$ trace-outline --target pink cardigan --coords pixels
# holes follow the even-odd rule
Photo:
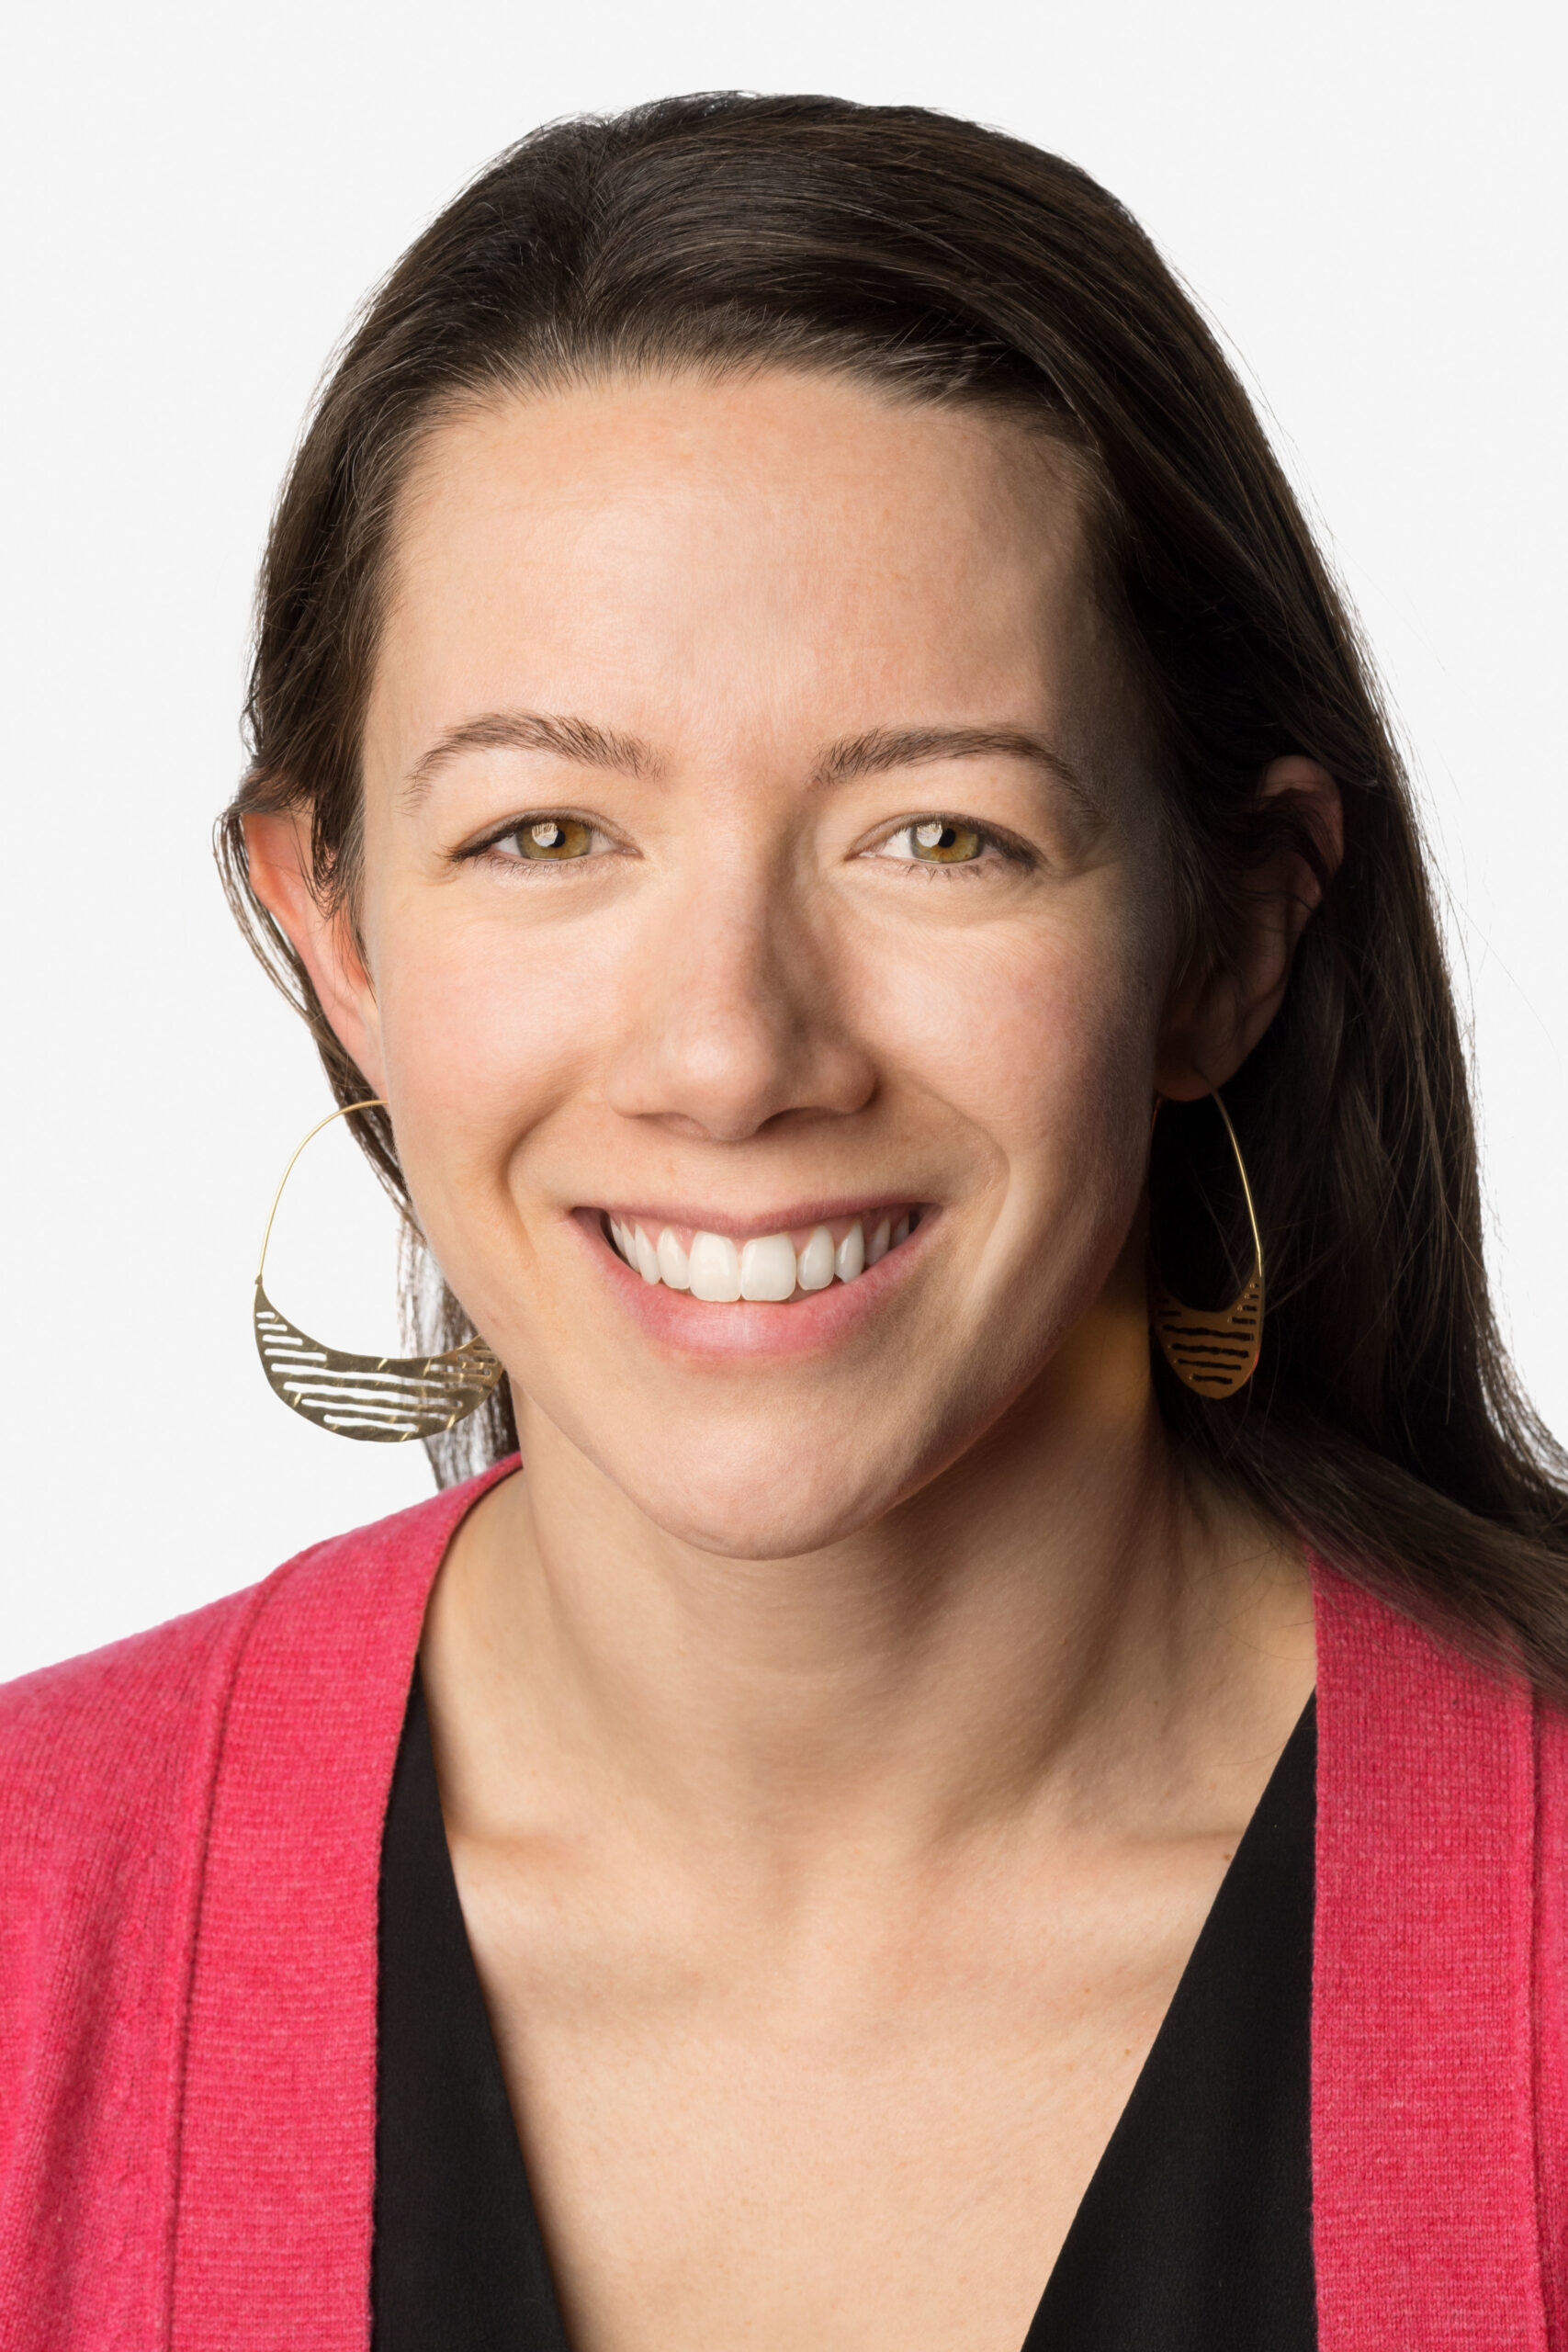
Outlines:
[[[304,1554],[250,1592],[0,1691],[0,2344],[8,2352],[347,2352],[366,2346],[374,2139],[377,1889],[381,1823],[426,1596],[450,1532],[488,1479]],[[1319,1814],[1313,2039],[1314,2233],[1322,2352],[1568,2352],[1568,1732],[1523,1689],[1483,1677],[1334,1575],[1318,1574]]]

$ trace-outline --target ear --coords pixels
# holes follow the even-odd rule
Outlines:
[[[345,916],[324,906],[312,879],[310,818],[296,809],[246,814],[243,824],[249,876],[255,893],[289,940],[306,968],[326,1017],[339,1041],[378,1094],[385,1091],[378,1010],[374,991]]]
[[[1196,1100],[1234,1075],[1264,1034],[1282,1001],[1297,942],[1322,897],[1322,882],[1308,860],[1293,848],[1282,847],[1247,879],[1248,925],[1235,966],[1224,973],[1194,968],[1179,981],[1167,1009],[1156,1076],[1156,1091],[1173,1101]],[[1259,798],[1287,797],[1302,806],[1329,876],[1337,868],[1343,854],[1343,814],[1338,788],[1325,769],[1303,756],[1292,755],[1271,762],[1259,785]]]

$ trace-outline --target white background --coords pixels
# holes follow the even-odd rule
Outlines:
[[[357,300],[434,210],[495,151],[545,118],[699,87],[808,89],[938,105],[995,122],[1078,160],[1131,203],[1227,335],[1329,540],[1392,684],[1444,872],[1481,1082],[1494,1270],[1526,1379],[1553,1426],[1568,1428],[1563,740],[1563,62],[1557,8],[1381,0],[1077,0],[623,5],[313,0],[143,6],[50,0],[8,36],[4,132],[6,358],[3,921],[6,1468],[0,1677],[115,1636],[251,1580],[302,1544],[429,1491],[421,1452],[337,1442],[283,1412],[264,1387],[249,1336],[250,1285],[262,1218],[288,1150],[329,1102],[310,1047],[233,933],[209,861],[209,830],[242,764],[237,725],[251,582],[271,500],[317,374]],[[392,1341],[390,1228],[339,1128],[303,1168],[270,1272],[279,1302],[344,1346]]]

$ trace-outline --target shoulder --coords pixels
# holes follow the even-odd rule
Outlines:
[[[1471,1653],[1459,1628],[1450,1633],[1435,1615],[1421,1615],[1348,1571],[1312,1556],[1321,1715],[1325,1704],[1365,1746],[1377,1747],[1390,1769],[1419,1770],[1432,1761],[1434,1750],[1489,1736],[1506,1742],[1529,1738],[1533,1699],[1524,1674]]]
[[[211,1896],[214,1850],[228,1854],[243,1885],[265,1881],[300,1814],[354,1808],[355,1758],[394,1737],[426,1597],[452,1529],[487,1481],[472,1482],[414,1510],[309,1549],[260,1584],[151,1631],[0,1687],[0,2206],[32,2154],[42,2166],[36,2195],[45,2199],[55,2127],[115,2151],[114,2164],[141,2178],[167,2130],[198,1932]]]
[[[511,1464],[433,1498],[429,1501],[308,1547],[259,1583],[150,1630],[0,1685],[0,1830],[32,1796],[48,1799],[57,1826],[118,1792],[118,1810],[139,1787],[169,1797],[168,1766],[194,1736],[214,1688],[231,1682],[243,1657],[258,1638],[269,1648],[308,1647],[313,1622],[322,1616],[359,1619],[374,1608],[387,1582],[432,1577],[449,1534],[473,1499]]]
[[[255,1652],[263,1655],[265,1674],[309,1673],[312,1646],[331,1631],[330,1647],[371,1634],[388,1583],[427,1583],[451,1530],[488,1478],[310,1547],[258,1584],[155,1628],[0,1686],[0,1863],[14,1898],[20,1872],[117,1841],[130,1848],[157,1839],[172,1815],[200,1803],[198,1758],[214,1750],[232,1684]]]
[[[144,1811],[150,1828],[176,1798],[179,1759],[188,1747],[212,1684],[239,1643],[262,1589],[257,1586],[146,1633],[0,1686],[0,1860],[15,1889],[17,1869],[129,1828]]]
[[[0,1870],[117,1836],[152,1835],[170,1814],[200,1799],[187,1768],[220,1739],[231,1692],[242,1676],[286,1687],[294,1678],[308,1681],[324,1646],[340,1668],[345,1648],[356,1647],[370,1667],[389,1590],[401,1589],[420,1607],[454,1528],[479,1494],[514,1465],[509,1464],[413,1508],[311,1546],[254,1586],[149,1631],[0,1686]]]
[[[1451,1929],[1456,1906],[1478,1906],[1496,1918],[1529,1883],[1538,1860],[1536,1804],[1540,1754],[1538,1705],[1524,1675],[1475,1658],[1433,1624],[1418,1623],[1390,1600],[1315,1563],[1320,1892],[1343,1878],[1347,1887],[1399,1886],[1436,1931]]]

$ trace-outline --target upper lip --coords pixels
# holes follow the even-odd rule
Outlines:
[[[844,1194],[784,1204],[759,1215],[693,1205],[605,1200],[585,1204],[591,1214],[603,1214],[626,1224],[640,1224],[653,1235],[665,1227],[710,1232],[740,1240],[780,1233],[848,1218],[865,1217],[918,1208],[928,1214],[930,1205],[911,1192],[880,1191],[872,1193]]]

